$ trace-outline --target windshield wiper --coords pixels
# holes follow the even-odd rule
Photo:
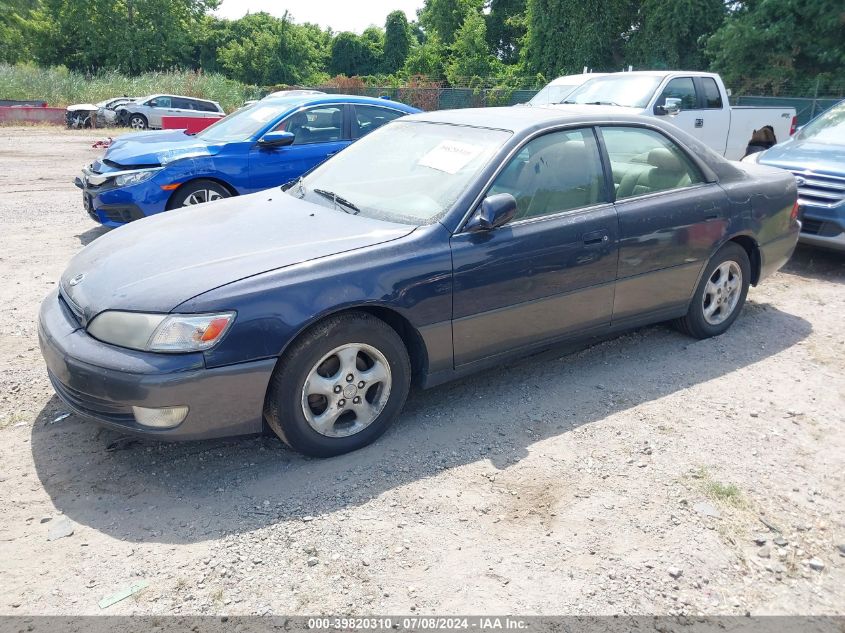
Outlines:
[[[332,192],[316,188],[311,191],[332,200],[336,206],[339,204],[351,209],[356,214],[360,212],[360,209],[354,204]]]
[[[618,103],[610,101],[595,101],[593,102],[589,102],[584,105],[595,105],[614,106],[623,107],[618,104]]]
[[[303,181],[304,176],[301,176],[295,180],[288,181],[280,187],[283,192],[287,192],[292,190],[295,186],[297,188],[296,197],[300,199],[304,197],[305,192],[304,188]]]

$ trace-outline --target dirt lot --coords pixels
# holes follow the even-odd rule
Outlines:
[[[498,613],[543,614],[703,613],[712,614],[845,614],[845,257],[801,248],[786,269],[750,293],[745,312],[727,335],[700,343],[657,325],[567,355],[562,349],[433,390],[412,394],[403,417],[381,441],[363,451],[330,460],[305,459],[268,437],[173,445],[134,441],[66,413],[49,386],[36,341],[36,309],[73,254],[105,232],[86,216],[71,178],[100,151],[89,147],[103,133],[0,128],[0,504],[0,614]],[[102,612],[97,601],[143,579],[149,586]]]

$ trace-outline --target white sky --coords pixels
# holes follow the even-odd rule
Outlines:
[[[281,17],[287,9],[297,23],[308,22],[318,24],[323,27],[331,27],[335,32],[352,31],[360,34],[370,25],[384,26],[385,17],[394,10],[404,10],[409,20],[416,19],[416,10],[422,7],[424,0],[223,0],[216,13],[219,17],[238,19],[248,12],[253,13],[263,11]]]

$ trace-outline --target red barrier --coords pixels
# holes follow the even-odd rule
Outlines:
[[[7,123],[21,122],[38,123],[47,123],[61,125],[65,125],[65,115],[66,111],[64,108],[42,107],[18,106],[0,106],[0,122]]]
[[[162,116],[162,129],[185,129],[189,133],[194,134],[204,130],[222,117],[192,117],[170,116]]]

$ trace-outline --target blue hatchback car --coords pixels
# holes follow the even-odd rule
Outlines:
[[[394,101],[359,96],[322,94],[264,99],[223,119],[196,135],[189,135],[183,130],[144,132],[122,136],[111,145],[104,156],[87,167],[75,183],[83,192],[83,206],[93,219],[107,226],[114,227],[167,210],[270,188],[295,179],[362,136],[392,120],[419,110]]]

